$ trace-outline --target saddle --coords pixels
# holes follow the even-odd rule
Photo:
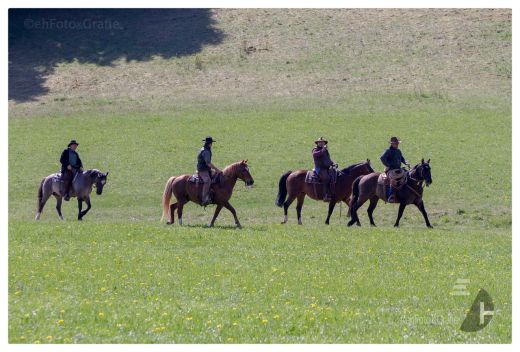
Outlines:
[[[200,178],[198,174],[194,174],[188,178],[188,181],[192,183],[202,184],[204,183],[202,179],[203,178]],[[222,177],[222,173],[219,173],[219,174],[211,176],[211,184],[216,184],[220,183]]]
[[[401,169],[393,169],[395,170],[390,170],[386,173],[381,173],[378,178],[377,185],[377,192],[383,200],[387,201],[387,187],[391,186],[395,190],[399,191],[401,189],[406,185],[407,181],[407,174],[405,170]],[[396,198],[394,202],[399,202]]]
[[[314,169],[312,170],[307,171],[304,183],[317,184],[323,184],[321,181],[319,176]],[[337,169],[333,168],[332,168],[328,170],[330,178],[330,184],[335,184],[340,173]]]
[[[59,172],[55,173],[52,179],[52,182],[55,183],[62,183],[65,181],[62,179],[62,175],[61,171],[57,171]]]

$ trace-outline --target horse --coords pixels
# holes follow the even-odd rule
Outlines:
[[[91,208],[90,194],[94,185],[96,188],[96,194],[101,195],[107,180],[108,172],[104,173],[96,169],[88,169],[90,170],[80,171],[75,174],[72,184],[71,193],[71,197],[77,197],[78,201],[78,220],[81,220]],[[56,209],[61,220],[64,219],[61,211],[62,199],[64,195],[63,182],[58,172],[53,174],[49,175],[42,180],[38,192],[38,209],[35,220],[39,220],[45,204],[50,196],[54,195],[57,200]],[[83,200],[87,205],[87,209],[82,212]]]
[[[212,220],[208,226],[212,228],[223,206],[233,214],[236,227],[240,228],[241,226],[234,208],[229,202],[234,187],[238,179],[242,180],[247,187],[252,187],[254,181],[249,171],[247,160],[242,160],[227,166],[223,169],[221,174],[216,176],[218,179],[211,187],[211,191],[213,195],[211,203],[217,205]],[[202,183],[194,183],[189,181],[191,175],[171,176],[166,183],[162,198],[163,210],[161,221],[165,218],[169,216],[169,225],[174,223],[174,212],[177,210],[179,224],[182,225],[183,208],[186,203],[191,201],[202,206]],[[170,200],[173,193],[177,201],[170,205]]]
[[[423,183],[427,186],[432,184],[430,160],[426,162],[422,159],[420,164],[415,165],[412,169],[407,172],[407,180],[405,185],[397,192],[396,197],[399,201],[399,209],[397,218],[394,226],[397,227],[404,211],[405,207],[410,204],[415,204],[422,214],[428,228],[433,228],[429,221],[422,198],[423,192]],[[381,193],[381,186],[378,192],[378,178],[381,173],[372,173],[368,175],[359,177],[354,181],[353,188],[353,195],[350,203],[351,219],[347,225],[351,226],[355,223],[360,226],[359,218],[356,211],[368,200],[370,200],[370,204],[367,211],[371,226],[375,226],[372,214],[377,205],[379,199],[386,199],[384,189]]]
[[[298,224],[302,225],[301,216],[301,212],[306,195],[315,200],[323,200],[323,186],[315,187],[315,184],[306,183],[305,180],[308,170],[303,169],[294,171],[288,171],[282,175],[279,181],[279,190],[275,204],[279,207],[284,207],[284,219],[281,224],[287,223],[288,217],[288,209],[292,202],[297,199],[296,209],[297,213]],[[352,189],[352,184],[357,177],[361,175],[365,175],[374,172],[371,166],[369,158],[366,161],[351,165],[339,172],[335,186],[335,193],[334,198],[329,201],[328,213],[325,224],[329,224],[331,215],[337,203],[342,201],[348,204]]]

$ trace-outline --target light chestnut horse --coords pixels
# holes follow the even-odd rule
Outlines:
[[[284,219],[281,224],[285,224],[288,220],[288,208],[296,198],[297,200],[296,210],[297,214],[298,224],[302,225],[301,216],[301,212],[306,195],[315,200],[322,200],[324,193],[324,185],[321,184],[317,186],[314,184],[306,183],[305,180],[308,170],[298,170],[294,171],[288,171],[282,175],[279,181],[279,192],[275,204],[280,207],[284,207]],[[328,225],[332,213],[336,204],[343,201],[348,204],[352,189],[352,185],[354,181],[358,176],[370,174],[374,172],[371,166],[369,158],[366,161],[351,165],[346,168],[341,170],[337,178],[334,197],[329,203],[328,215],[325,222]]]
[[[77,197],[78,201],[78,220],[81,220],[91,208],[90,194],[94,185],[96,188],[96,194],[101,195],[105,184],[106,184],[108,172],[104,173],[96,169],[91,169],[77,172],[73,179],[71,191],[71,197]],[[61,209],[63,194],[63,183],[57,173],[55,173],[44,178],[41,182],[38,192],[38,210],[35,219],[39,220],[45,204],[51,195],[54,195],[57,201],[56,208],[60,219],[63,220]],[[87,210],[82,210],[83,200],[87,205]]]
[[[179,224],[182,225],[183,206],[188,202],[191,201],[202,206],[202,183],[194,183],[189,181],[190,175],[182,175],[180,176],[174,176],[170,177],[166,184],[162,198],[163,210],[161,221],[165,218],[169,218],[168,224],[173,224],[175,210],[177,210]],[[233,214],[236,227],[242,227],[237,217],[236,212],[229,202],[234,187],[238,179],[243,180],[248,187],[253,185],[254,181],[249,171],[246,159],[229,165],[222,170],[222,174],[219,181],[211,186],[211,192],[213,192],[212,203],[217,205],[212,220],[208,226],[212,228],[223,206]],[[170,205],[170,201],[172,194],[174,195],[177,201]]]

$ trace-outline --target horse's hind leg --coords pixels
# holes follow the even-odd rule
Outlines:
[[[298,195],[297,199],[297,203],[296,207],[298,223],[300,225],[302,225],[301,216],[301,212],[303,205],[305,197],[305,193],[302,193]]]
[[[289,194],[288,198],[287,199],[284,203],[283,205],[284,209],[284,220],[282,221],[282,225],[283,224],[287,223],[288,219],[288,209],[296,197],[295,195]]]
[[[376,226],[376,225],[373,219],[373,212],[375,209],[377,205],[379,198],[376,196],[372,196],[374,197],[370,198],[370,203],[368,208],[367,211],[370,222],[370,223],[372,226]]]
[[[347,226],[352,226],[355,222],[359,227],[360,225],[359,217],[357,211],[367,200],[366,198],[358,198],[356,202],[353,203],[351,209],[350,208],[351,215],[351,219],[348,223]]]
[[[38,210],[36,214],[35,219],[35,220],[39,220],[41,216],[41,214],[45,205],[47,201],[50,196],[51,195],[46,195],[48,196],[44,196],[40,201],[39,199]]]
[[[170,205],[170,221],[166,224],[174,224],[175,214],[175,209],[176,211],[178,204],[176,203],[174,203]]]
[[[57,210],[59,217],[59,219],[62,220],[64,219],[61,211],[62,201],[62,197],[60,196],[55,196],[56,200],[57,198],[56,209]]]

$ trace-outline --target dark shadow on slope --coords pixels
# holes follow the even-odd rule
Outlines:
[[[215,28],[210,9],[9,9],[9,100],[20,102],[35,100],[49,91],[45,86],[46,76],[52,73],[59,63],[75,62],[107,66],[120,59],[140,61],[149,60],[155,56],[166,58],[197,54],[205,44],[219,44],[225,36]]]

